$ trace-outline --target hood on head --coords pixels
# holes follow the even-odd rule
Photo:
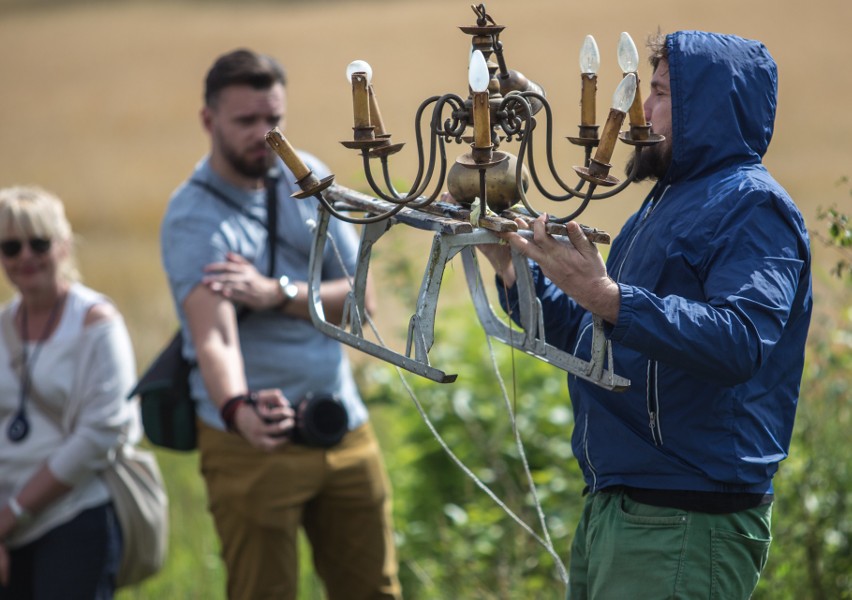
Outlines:
[[[667,36],[672,100],[672,163],[666,178],[669,182],[700,177],[714,170],[738,163],[759,163],[767,150],[773,133],[777,96],[777,67],[763,43],[737,36],[695,31],[680,31]]]

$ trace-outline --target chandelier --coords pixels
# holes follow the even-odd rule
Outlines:
[[[428,354],[433,344],[438,295],[446,262],[461,253],[467,283],[479,320],[489,336],[605,388],[623,391],[631,382],[613,372],[611,344],[603,334],[603,321],[595,315],[590,361],[585,361],[546,343],[541,309],[533,287],[532,276],[523,256],[513,252],[518,289],[521,332],[510,327],[494,313],[487,297],[474,250],[476,245],[500,243],[494,232],[519,230],[515,219],[530,221],[540,215],[526,195],[534,190],[550,202],[572,206],[563,217],[549,210],[548,232],[567,244],[564,224],[577,218],[592,201],[613,197],[635,181],[642,149],[662,141],[646,121],[638,84],[638,50],[629,35],[622,32],[616,53],[623,76],[615,91],[602,131],[596,121],[597,72],[601,61],[595,38],[587,35],[580,50],[581,98],[579,132],[567,140],[582,149],[583,160],[571,169],[577,181],[572,187],[559,172],[553,157],[552,108],[541,86],[508,67],[500,37],[503,31],[481,4],[473,6],[476,24],[459,28],[471,38],[467,97],[452,93],[427,97],[415,112],[415,143],[418,159],[416,175],[408,191],[400,192],[391,182],[390,158],[404,148],[385,129],[372,80],[372,69],[365,61],[352,61],[345,73],[352,86],[353,136],[341,144],[360,153],[371,196],[334,184],[334,175],[320,179],[303,163],[279,128],[268,132],[266,140],[292,171],[300,187],[295,198],[315,197],[321,204],[311,257],[309,306],[314,325],[326,334],[350,346],[434,381],[451,382],[457,378],[431,365]],[[414,313],[410,318],[405,351],[401,353],[364,338],[364,297],[372,247],[390,227],[399,223],[435,233]],[[319,292],[322,251],[328,239],[327,226],[331,217],[362,225],[358,262],[341,324],[331,324],[324,319]],[[633,167],[622,182],[611,174],[611,158],[618,140],[633,147]],[[608,233],[582,225],[592,243],[610,243]],[[467,144],[470,148],[448,165],[447,144]],[[544,132],[544,165],[534,152],[536,132]],[[547,169],[557,189],[547,189],[540,176]],[[511,143],[518,143],[516,155],[504,150]],[[453,202],[442,199],[445,188]],[[626,117],[630,128],[621,131]]]

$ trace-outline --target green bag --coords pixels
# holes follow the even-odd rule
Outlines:
[[[182,356],[182,335],[179,329],[169,343],[159,354],[145,372],[128,396],[140,396],[141,415],[146,436],[154,445],[174,450],[191,451],[197,447],[196,402],[191,398],[188,379],[193,365]]]

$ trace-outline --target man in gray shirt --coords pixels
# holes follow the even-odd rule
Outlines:
[[[390,489],[381,454],[341,345],[312,327],[309,314],[308,263],[313,234],[306,223],[317,218],[317,201],[289,198],[298,187],[293,176],[266,145],[265,134],[284,120],[286,74],[273,58],[240,49],[219,57],[207,74],[202,121],[211,141],[210,152],[171,199],[161,229],[161,252],[185,337],[184,356],[197,363],[189,382],[198,406],[201,465],[228,575],[228,598],[297,598],[299,527],[303,527],[313,550],[314,563],[330,599],[401,598],[390,516]],[[357,256],[357,237],[351,225],[332,219],[329,243],[324,252],[320,296],[327,319],[339,322]],[[328,420],[341,422],[341,440],[312,439],[302,415],[310,397],[319,398]],[[327,176],[328,169],[313,157],[300,154],[316,175]],[[281,171],[278,179],[269,179],[270,169]],[[368,292],[367,311],[373,306]]]

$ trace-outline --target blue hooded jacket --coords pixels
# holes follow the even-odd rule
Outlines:
[[[629,219],[613,243],[607,262],[608,273],[621,287],[621,304],[617,323],[609,328],[615,372],[632,380],[627,392],[611,392],[572,376],[567,377],[575,418],[572,445],[591,491],[617,485],[656,489],[772,493],[772,477],[788,452],[804,361],[804,350],[812,307],[809,240],[803,218],[791,198],[760,163],[773,133],[778,72],[763,44],[733,36],[686,30],[667,36],[672,100],[672,162],[665,177],[656,184],[640,210]],[[547,342],[589,360],[593,317],[554,285],[533,265],[534,281],[543,306]]]

